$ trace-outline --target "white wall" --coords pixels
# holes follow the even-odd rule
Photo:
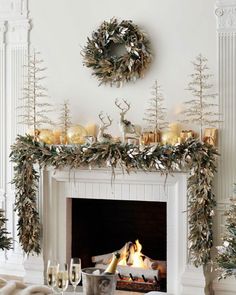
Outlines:
[[[216,32],[214,10],[214,0],[148,0],[144,1],[136,0],[121,0],[117,1],[111,0],[88,0],[84,1],[74,0],[29,0],[29,9],[33,27],[31,34],[31,44],[41,52],[48,68],[47,86],[53,103],[61,103],[65,98],[70,100],[74,123],[84,124],[90,122],[98,121],[97,114],[102,110],[109,113],[114,119],[114,126],[118,120],[118,113],[114,103],[115,98],[124,98],[131,102],[132,107],[128,114],[127,118],[142,125],[144,124],[142,120],[144,111],[147,105],[147,100],[150,96],[150,88],[156,78],[158,79],[163,88],[169,113],[169,119],[172,121],[176,120],[176,114],[183,100],[189,97],[185,90],[192,68],[191,62],[200,52],[209,58],[209,65],[213,73],[216,74]],[[144,78],[133,84],[129,84],[121,88],[106,86],[98,86],[97,80],[91,76],[91,71],[82,65],[81,49],[86,43],[86,38],[100,25],[103,20],[108,20],[113,16],[123,19],[131,19],[148,33],[154,49],[155,58],[149,71]],[[118,134],[118,127],[113,126],[114,134]]]

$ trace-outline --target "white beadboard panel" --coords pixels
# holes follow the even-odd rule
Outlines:
[[[175,182],[165,184],[165,179],[161,177],[157,180],[147,181],[147,183],[140,183],[139,178],[136,181],[132,180],[130,184],[129,179],[130,176],[126,177],[126,178],[122,176],[122,179],[115,179],[112,183],[109,176],[106,178],[103,177],[102,183],[99,176],[97,181],[92,177],[87,178],[89,179],[81,178],[73,178],[68,181],[64,172],[56,172],[55,176],[52,176],[58,181],[64,183],[64,190],[67,197],[76,198],[106,199],[115,200],[131,200],[150,201],[154,201],[167,202],[167,198],[169,194],[170,188]],[[86,172],[87,176],[91,176],[91,173]],[[139,176],[142,175],[140,172]],[[147,173],[144,175],[147,176]]]
[[[121,200],[122,196],[122,184],[114,183],[114,195],[115,199]],[[103,186],[104,187],[105,187],[104,183]],[[101,192],[101,196],[103,195]]]
[[[141,198],[140,197],[140,196],[144,196],[145,192],[145,187],[143,185],[137,184],[136,187],[137,199]]]

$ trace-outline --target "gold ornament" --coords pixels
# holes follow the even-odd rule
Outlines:
[[[40,129],[39,131],[38,140],[47,144],[54,144],[54,135],[52,130],[48,129]]]
[[[77,126],[70,127],[68,130],[67,135],[67,139],[69,144],[84,144],[85,142],[85,136],[87,136],[87,132],[84,127],[80,125],[75,125]]]

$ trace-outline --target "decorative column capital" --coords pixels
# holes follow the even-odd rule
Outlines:
[[[215,16],[216,14],[217,20],[217,30],[220,31],[224,32],[231,31],[235,31],[236,33],[236,0],[218,0],[216,3]]]
[[[1,44],[5,43],[5,39],[6,25],[5,21],[0,21],[0,44]]]
[[[8,34],[9,39],[8,39],[10,44],[28,44],[29,40],[29,32],[31,28],[31,25],[29,20],[27,19],[22,19],[18,20],[12,20],[8,21],[8,30],[9,36]]]
[[[10,19],[25,18],[28,16],[28,0],[0,0],[0,19],[4,19],[6,20]]]

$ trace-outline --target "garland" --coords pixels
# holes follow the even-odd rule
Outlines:
[[[111,87],[113,84],[120,86],[125,82],[134,81],[138,78],[143,77],[146,70],[152,59],[150,46],[150,42],[144,33],[132,21],[122,20],[120,23],[115,17],[108,22],[104,21],[97,31],[93,32],[92,37],[87,39],[87,45],[83,48],[82,53],[85,65],[93,70],[93,75],[99,80],[100,84],[110,83]],[[117,47],[124,45],[126,51],[122,56],[117,56],[112,52]]]
[[[37,197],[39,174],[35,168],[35,164],[39,164],[40,169],[50,165],[56,169],[65,167],[66,166],[72,169],[82,167],[92,167],[96,166],[101,167],[111,167],[113,173],[116,168],[121,168],[128,173],[135,170],[149,171],[153,169],[167,175],[176,171],[186,169],[190,171],[187,192],[188,196],[189,248],[190,258],[195,266],[205,265],[211,260],[210,251],[213,244],[212,227],[214,208],[216,204],[214,195],[212,191],[212,185],[214,174],[216,170],[215,162],[218,154],[216,150],[213,146],[191,139],[182,144],[171,146],[167,145],[143,146],[139,146],[117,143],[93,143],[92,145],[72,146],[58,146],[54,145],[50,146],[33,140],[31,136],[18,136],[14,145],[12,146],[11,159],[15,164],[14,169],[15,172],[13,181],[16,191],[16,200],[15,207],[18,213],[19,220],[18,225],[18,231],[19,239],[24,251],[28,254],[31,253],[40,253],[40,222],[37,210]]]

